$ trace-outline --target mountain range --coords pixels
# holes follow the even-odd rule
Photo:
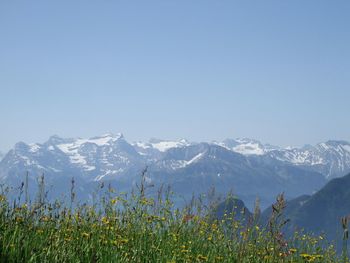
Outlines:
[[[2,183],[17,186],[23,182],[26,172],[29,172],[30,191],[34,192],[38,176],[44,173],[46,182],[50,189],[50,194],[54,197],[65,195],[69,188],[68,184],[73,176],[77,186],[76,190],[81,199],[91,198],[91,192],[102,182],[108,182],[121,191],[128,191],[140,181],[141,171],[147,166],[146,183],[153,186],[154,192],[162,185],[169,185],[180,199],[188,200],[194,194],[206,193],[211,187],[215,187],[218,193],[225,194],[232,191],[246,202],[248,207],[252,207],[256,198],[260,198],[262,207],[269,205],[278,193],[283,192],[290,198],[296,197],[302,194],[311,194],[322,187],[328,180],[345,174],[350,171],[350,143],[343,141],[329,141],[313,146],[309,145],[301,148],[283,148],[262,143],[256,140],[248,139],[228,139],[221,142],[190,142],[184,139],[174,141],[153,139],[148,142],[141,142],[129,143],[122,134],[107,134],[89,139],[52,137],[43,143],[28,144],[21,142],[17,143],[0,161],[0,179]]]

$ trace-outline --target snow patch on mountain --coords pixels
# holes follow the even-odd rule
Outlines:
[[[177,141],[163,140],[151,139],[149,143],[152,147],[162,152],[164,152],[172,148],[175,148],[188,146],[191,144],[185,139],[181,139]]]
[[[34,153],[38,152],[41,148],[42,147],[38,144],[29,144],[30,149],[28,150],[33,153]]]
[[[36,168],[54,173],[80,173],[89,180],[102,180],[102,178],[113,178],[127,174],[137,173],[138,169],[147,165],[154,165],[162,169],[173,171],[179,169],[185,168],[205,158],[214,160],[220,157],[220,151],[225,156],[229,153],[235,152],[237,158],[245,157],[250,158],[270,158],[322,174],[328,179],[344,175],[350,171],[350,143],[345,141],[329,141],[320,143],[314,146],[308,145],[301,148],[292,147],[288,148],[281,148],[247,138],[227,139],[221,142],[203,143],[193,143],[184,139],[178,140],[164,140],[152,139],[147,142],[139,142],[130,144],[126,141],[121,133],[114,135],[109,133],[104,135],[87,139],[78,138],[74,139],[70,138],[66,139],[54,135],[46,142],[41,144],[37,143],[29,144],[18,142],[2,162],[7,168],[3,170],[8,170],[10,166],[24,168]],[[208,152],[208,148],[213,150]]]
[[[214,144],[216,144],[232,151],[245,155],[263,155],[269,152],[280,148],[269,144],[262,144],[260,141],[252,139],[246,138],[238,138],[236,139],[227,139],[222,142],[214,142]]]
[[[296,165],[301,166],[308,167],[324,174],[326,178],[330,178],[344,175],[350,171],[350,143],[345,141],[334,141],[334,140],[317,144],[316,146],[307,145],[301,148],[289,148],[283,149],[276,151],[272,151],[268,153],[271,157],[281,161],[287,162]]]
[[[72,164],[77,164],[84,168],[85,171],[92,171],[96,169],[96,166],[92,165],[88,163],[87,158],[88,153],[83,150],[83,147],[87,145],[92,144],[98,147],[110,146],[114,143],[121,139],[123,139],[123,135],[120,133],[116,135],[110,134],[106,134],[98,137],[94,137],[89,139],[83,139],[79,138],[70,142],[56,145],[61,151],[68,155],[70,159]],[[108,164],[107,158],[102,160]],[[123,156],[117,156],[121,158]]]
[[[138,152],[141,155],[146,156],[149,158],[154,160],[160,157],[160,155],[158,154],[164,153],[169,150],[174,148],[178,148],[185,147],[192,145],[193,144],[189,142],[185,139],[175,140],[174,141],[170,140],[150,139],[149,142],[136,142],[132,144]]]

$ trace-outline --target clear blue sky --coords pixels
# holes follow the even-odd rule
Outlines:
[[[109,132],[123,132],[129,141],[144,140],[150,137],[171,138],[187,138],[191,140],[219,140],[228,137],[250,137],[281,146],[314,143],[329,139],[350,139],[350,1],[297,0],[253,1],[160,0],[124,1],[112,0],[90,1],[65,0],[55,1],[28,1],[2,0],[0,7],[0,150],[6,150],[18,141],[43,142],[52,134],[68,137],[88,137]]]

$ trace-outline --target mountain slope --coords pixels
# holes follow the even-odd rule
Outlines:
[[[284,191],[288,195],[294,197],[306,193],[310,193],[318,189],[324,185],[325,181],[321,174],[314,172],[304,170],[264,156],[245,156],[231,151],[219,146],[205,143],[189,146],[191,147],[173,149],[169,150],[165,156],[153,166],[150,167],[150,173],[152,182],[161,183],[167,183],[172,185],[174,191],[188,197],[193,193],[197,194],[207,192],[211,186],[214,186],[219,193],[224,194],[233,191],[233,193],[243,198],[250,208],[254,205],[255,199],[259,196],[264,207],[272,202],[276,195]]]
[[[268,144],[262,144],[260,141],[252,139],[246,138],[239,138],[235,139],[226,139],[222,142],[214,142],[214,144],[216,144],[233,151],[245,155],[262,155],[274,150],[279,150],[279,147],[270,145]]]
[[[289,234],[293,233],[297,229],[303,229],[308,232],[311,232],[318,235],[324,232],[329,239],[338,241],[342,240],[342,235],[341,218],[350,215],[350,173],[349,175],[339,178],[333,179],[320,190],[311,196],[304,196],[288,201],[287,206],[284,212],[284,216],[290,219],[290,222],[287,226],[286,232]],[[270,208],[263,212],[263,218],[266,222],[268,215],[272,212]]]
[[[291,198],[304,194],[310,194],[319,189],[326,183],[326,177],[331,178],[350,168],[349,143],[342,141],[331,141],[315,146],[309,146],[299,149],[284,149],[249,139],[228,139],[222,142],[206,143],[192,143],[183,139],[171,141],[153,139],[146,143],[139,142],[131,144],[126,141],[122,134],[106,134],[101,136],[85,139],[65,139],[53,135],[48,141],[41,144],[31,144],[19,143],[0,161],[0,181],[17,186],[23,182],[25,174],[29,171],[31,184],[35,184],[37,176],[44,174],[47,183],[52,185],[59,184],[63,181],[68,182],[73,177],[80,182],[81,192],[85,192],[92,187],[102,181],[111,182],[121,191],[128,191],[140,180],[139,176],[143,168],[148,167],[147,182],[156,186],[163,184],[171,185],[179,194],[189,198],[192,193],[197,194],[206,192],[213,186],[222,194],[232,191],[246,202],[247,206],[252,207],[257,196],[259,196],[263,207],[269,205],[274,199],[276,195],[284,191],[287,197]]]
[[[350,143],[345,141],[337,141],[333,140],[318,144],[315,146],[311,146],[309,145],[302,148],[284,149],[277,150],[271,151],[267,153],[270,157],[296,165],[300,166],[306,169],[308,169],[322,173],[325,177],[329,179],[341,176],[350,172]]]
[[[217,219],[221,220],[225,218],[225,215],[229,218],[233,217],[235,220],[239,221],[244,224],[249,222],[253,215],[245,205],[243,201],[237,198],[233,197],[229,197],[229,198],[215,206],[213,210],[213,216]]]

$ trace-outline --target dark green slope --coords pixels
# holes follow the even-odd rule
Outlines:
[[[332,239],[338,239],[341,235],[341,217],[350,215],[350,174],[344,177],[331,180],[328,184],[315,194],[311,196],[311,198],[298,208],[296,212],[292,217],[292,224],[303,228],[316,234],[325,232],[328,237]]]
[[[318,235],[324,233],[331,240],[340,241],[342,238],[341,218],[350,215],[350,174],[340,178],[333,179],[320,190],[311,196],[304,196],[288,201],[284,213],[284,217],[290,219],[290,223],[287,225],[285,230],[287,234],[292,234],[297,229],[302,229],[309,233],[312,233]],[[267,208],[262,214],[262,221],[266,223],[271,212],[271,208]]]
[[[234,216],[235,220],[243,221],[247,222],[252,216],[252,214],[249,210],[245,205],[243,201],[237,198],[231,197],[217,205],[215,209],[215,217],[218,219],[224,219],[225,215],[225,214],[229,217]]]

